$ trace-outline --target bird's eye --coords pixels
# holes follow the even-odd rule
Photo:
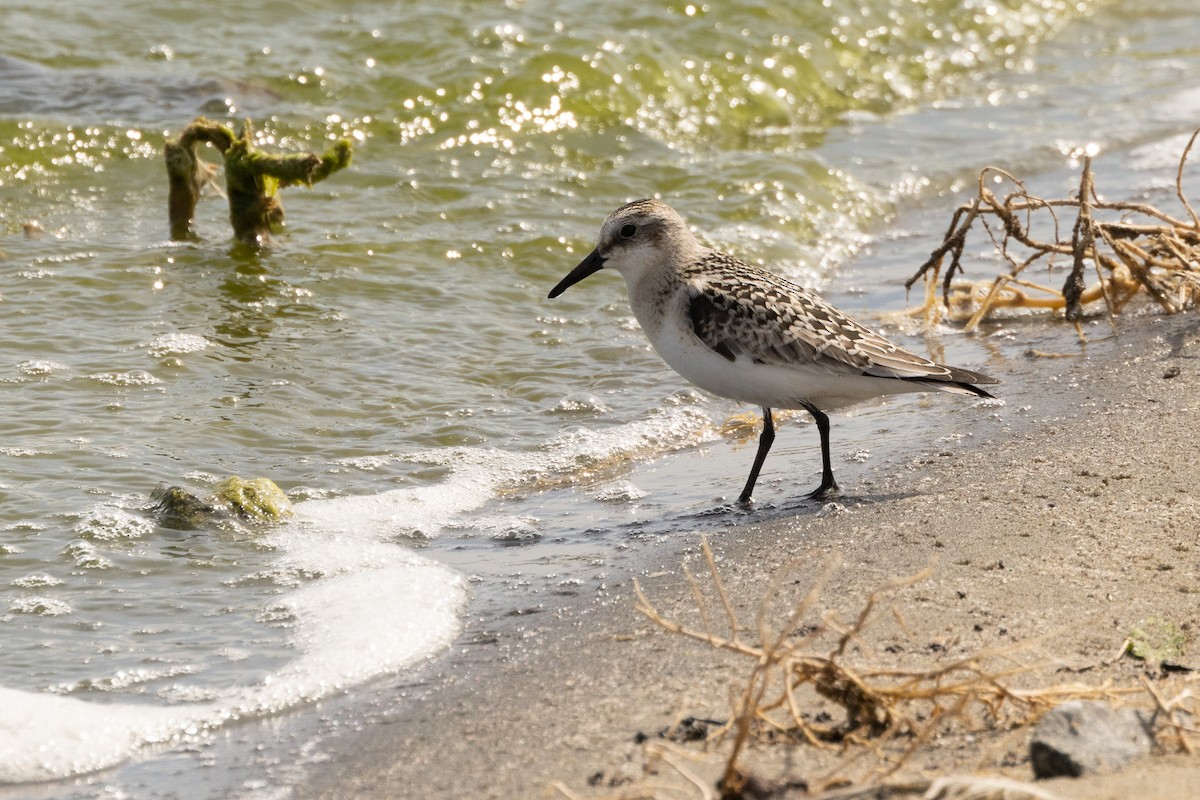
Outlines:
[[[629,239],[633,238],[637,231],[637,227],[632,224],[625,224],[620,230],[620,234],[622,238]]]

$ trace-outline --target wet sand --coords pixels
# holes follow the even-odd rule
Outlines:
[[[709,536],[731,603],[749,623],[777,570],[793,563],[782,595],[798,600],[836,552],[842,559],[822,594],[821,606],[851,620],[873,588],[934,563],[933,576],[890,597],[853,657],[884,664],[929,666],[985,650],[1013,647],[1019,658],[1052,666],[1015,679],[1030,686],[1079,682],[1136,686],[1145,664],[1118,654],[1128,631],[1155,614],[1184,626],[1188,636],[1184,663],[1200,668],[1200,500],[1194,429],[1200,416],[1200,320],[1190,317],[1124,320],[1117,339],[1090,345],[1077,358],[1016,358],[997,393],[1006,399],[1004,432],[959,446],[940,446],[933,431],[898,462],[875,466],[822,514],[813,506]],[[685,717],[728,719],[731,692],[742,687],[752,665],[745,659],[663,631],[634,610],[633,576],[664,615],[698,625],[695,600],[679,566],[703,573],[699,533],[674,536],[617,564],[604,592],[564,600],[557,611],[510,621],[504,630],[468,630],[457,648],[368,726],[336,743],[337,752],[295,787],[295,797],[563,797],[549,786],[558,781],[579,797],[618,797],[653,785],[682,787],[670,797],[700,797],[702,793],[666,764],[645,775],[646,749],[662,742],[658,734]],[[988,734],[947,733],[912,754],[895,780],[977,772],[1029,780],[1028,728]],[[1109,777],[1043,781],[1040,786],[1064,798],[1194,798],[1200,796],[1200,761],[1166,749]],[[741,764],[761,779],[811,785],[836,766],[837,753],[781,743],[750,746]],[[711,788],[730,744],[672,743],[675,760]]]

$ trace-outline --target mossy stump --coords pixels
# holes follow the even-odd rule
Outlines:
[[[168,212],[172,240],[194,240],[198,238],[193,229],[195,210],[202,188],[213,179],[217,167],[201,160],[196,151],[198,144],[209,143],[223,154],[227,195],[230,207],[230,220],[236,240],[251,245],[260,245],[270,241],[272,232],[278,232],[283,226],[283,209],[278,194],[280,189],[299,184],[310,186],[350,164],[352,150],[350,140],[340,139],[321,156],[314,153],[286,154],[267,153],[254,146],[249,119],[244,123],[240,135],[235,135],[231,127],[199,117],[186,127],[177,139],[168,139],[163,146],[169,184]]]

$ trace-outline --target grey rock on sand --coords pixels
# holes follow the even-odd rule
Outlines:
[[[1072,701],[1057,707],[1045,715],[1034,729],[1030,747],[1031,762],[1036,778],[1046,778],[1064,776],[1077,777],[1086,774],[1115,771],[1133,759],[1150,753],[1153,741],[1149,733],[1149,722],[1142,713],[1133,709],[1117,709],[1103,703]]]

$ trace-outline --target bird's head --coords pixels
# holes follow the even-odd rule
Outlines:
[[[680,215],[669,206],[657,200],[647,199],[632,202],[611,213],[602,225],[597,247],[550,291],[549,298],[555,298],[571,286],[604,268],[613,269],[623,275],[630,286],[636,285],[641,276],[654,269],[672,268],[680,258],[688,255],[698,244]]]

